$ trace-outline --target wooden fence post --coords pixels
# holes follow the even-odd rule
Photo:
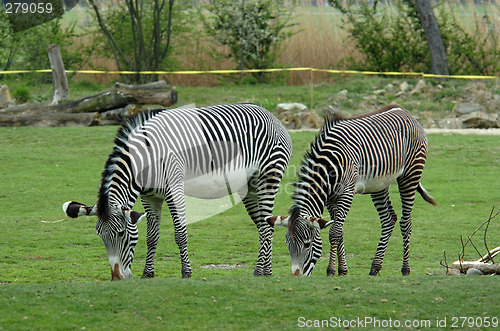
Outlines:
[[[57,105],[61,100],[65,100],[69,98],[69,90],[68,83],[60,50],[58,46],[54,44],[50,44],[48,48],[48,53],[50,64],[52,70],[53,90],[53,99],[50,105]]]

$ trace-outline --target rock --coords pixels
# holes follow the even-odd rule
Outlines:
[[[386,90],[384,89],[377,89],[379,90],[375,90],[373,93],[376,95],[382,95],[386,93]]]
[[[431,128],[436,128],[439,126],[437,126],[435,121],[432,118],[428,117],[426,119],[426,123],[425,127],[430,129]]]
[[[387,91],[391,91],[394,90],[395,86],[393,84],[390,83],[388,84],[383,88]]]
[[[1,85],[0,88],[0,108],[7,106],[11,101],[11,97],[8,86],[6,85]]]
[[[296,129],[317,129],[321,127],[323,122],[321,117],[313,111],[309,111],[307,107],[300,103],[282,103],[277,105],[276,111],[278,119],[281,121],[286,128],[291,130]]]
[[[336,99],[339,100],[346,100],[348,95],[348,90],[344,89],[345,90],[342,90],[336,94]]]
[[[402,82],[399,86],[399,88],[400,92],[404,92],[403,93],[407,91],[410,87],[408,83],[405,81],[406,82]]]
[[[467,103],[463,103],[463,104],[456,104],[453,110],[456,114],[461,115],[470,114],[468,113],[476,112],[480,112],[484,111],[484,107],[481,106],[481,105]]]
[[[298,127],[301,129],[319,129],[322,125],[323,121],[321,117],[313,111],[309,111],[311,112],[304,112],[297,114],[294,118],[296,122]]]
[[[304,105],[300,103],[279,103],[276,108],[276,112],[278,115],[284,112],[296,113],[303,112],[307,110],[307,106]]]
[[[491,115],[485,112],[473,112],[468,114],[464,115],[459,118],[461,120],[463,128],[479,128],[483,129],[494,128],[499,128],[498,117],[495,113]]]
[[[459,269],[452,268],[448,268],[447,271],[446,275],[459,275],[461,274]]]
[[[424,80],[420,80],[417,84],[411,91],[410,93],[411,95],[422,92],[426,87],[425,81]]]
[[[469,268],[467,271],[466,275],[469,276],[479,275],[483,275],[483,271],[482,273],[479,269],[473,268]]]
[[[449,118],[445,118],[439,121],[439,127],[443,129],[462,129],[462,122],[459,118],[451,117],[447,117]]]
[[[306,129],[317,129],[321,127],[323,122],[322,118],[317,114],[313,111],[300,112],[293,115],[289,110],[278,115],[279,119],[287,129],[291,130]]]

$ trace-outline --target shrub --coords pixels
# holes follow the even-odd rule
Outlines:
[[[288,28],[295,25],[290,22],[291,12],[281,8],[277,1],[269,0],[247,0],[243,1],[221,0],[215,0],[207,8],[209,12],[209,18],[202,16],[206,30],[217,42],[229,48],[229,56],[234,62],[239,64],[239,69],[268,69],[274,66],[280,50],[281,43],[295,33]],[[259,82],[265,80],[262,72],[252,73]]]
[[[31,99],[30,92],[27,88],[21,87],[14,90],[13,95],[16,100],[17,103],[25,103],[29,101]]]
[[[0,11],[0,70],[26,70],[49,69],[50,65],[47,53],[48,47],[52,43],[59,46],[63,60],[66,69],[79,69],[83,62],[83,58],[81,52],[77,50],[73,50],[76,38],[75,29],[75,23],[71,24],[67,28],[62,28],[60,18],[58,18],[38,26],[19,32],[12,32],[7,16],[4,12]],[[35,83],[42,82],[48,82],[52,79],[50,75],[35,75],[29,74],[29,80]]]
[[[402,71],[431,72],[430,56],[424,32],[414,2],[409,0],[397,0],[384,7],[378,5],[379,1],[375,1],[371,4],[367,1],[360,1],[358,5],[344,7],[339,0],[329,0],[330,3],[344,14],[343,23],[347,28],[357,50],[364,55],[363,60],[354,60],[354,57],[349,57],[343,62],[356,69],[379,71]],[[441,1],[436,5],[439,13],[436,17],[443,37],[443,42],[447,53],[449,70],[451,74],[463,74],[496,75],[500,70],[500,65],[498,61],[500,54],[500,37],[496,29],[488,29],[485,33],[481,27],[485,23],[491,26],[490,17],[486,14],[479,20],[476,10],[472,10],[475,14],[474,22],[475,26],[471,32],[460,26],[453,9]]]

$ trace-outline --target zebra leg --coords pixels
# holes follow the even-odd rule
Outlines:
[[[334,276],[335,274],[335,268],[337,251],[337,247],[335,247],[331,246],[331,248],[329,262],[326,272],[328,277],[329,276]],[[335,199],[329,199],[327,202],[326,206],[332,219],[335,220],[336,216],[336,212],[337,204]]]
[[[182,268],[181,270],[182,274],[182,278],[190,278],[192,274],[191,266],[189,261],[187,245],[188,238],[185,215],[186,208],[185,207],[184,190],[182,184],[178,185],[172,186],[169,187],[169,193],[166,199],[167,204],[171,213],[174,226],[175,241],[179,248]]]
[[[258,228],[260,248],[256,266],[254,270],[254,276],[268,276],[272,275],[272,245],[274,228],[267,223],[266,217],[272,215],[275,197],[282,177],[283,171],[277,171],[275,167],[262,175],[260,175],[255,185],[252,179],[248,186],[249,191],[243,200],[248,213]]]
[[[142,277],[140,278],[154,278],[155,275],[154,268],[155,257],[157,245],[159,238],[159,225],[160,223],[163,200],[159,199],[154,199],[141,197],[141,200],[147,214],[147,252],[146,261]]]
[[[389,188],[372,194],[370,195],[379,215],[381,223],[381,235],[375,256],[373,260],[369,275],[372,276],[377,275],[382,268],[383,259],[385,254],[388,243],[393,231],[395,223],[397,220],[397,216],[392,206],[389,195]]]
[[[335,219],[329,231],[329,239],[331,246],[330,259],[330,263],[327,272],[327,274],[329,269],[334,275],[334,269],[330,269],[334,266],[335,253],[337,254],[338,260],[338,275],[343,276],[347,274],[348,270],[345,253],[344,243],[343,236],[343,225],[348,212],[352,203],[353,194],[348,194],[338,199],[337,203],[337,207],[334,214]],[[331,264],[333,259],[333,265]]]
[[[398,179],[398,183],[402,204],[402,216],[400,222],[401,233],[403,237],[403,262],[401,270],[402,275],[409,275],[411,270],[409,264],[409,250],[411,233],[412,231],[411,214],[415,198],[415,194],[421,175],[421,168],[420,172],[414,173],[414,176],[401,179]]]

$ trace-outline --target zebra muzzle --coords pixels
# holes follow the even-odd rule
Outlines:
[[[115,269],[111,268],[111,279],[112,281],[115,280],[125,279],[125,277],[120,271],[120,269],[118,263],[115,263],[114,268]]]

